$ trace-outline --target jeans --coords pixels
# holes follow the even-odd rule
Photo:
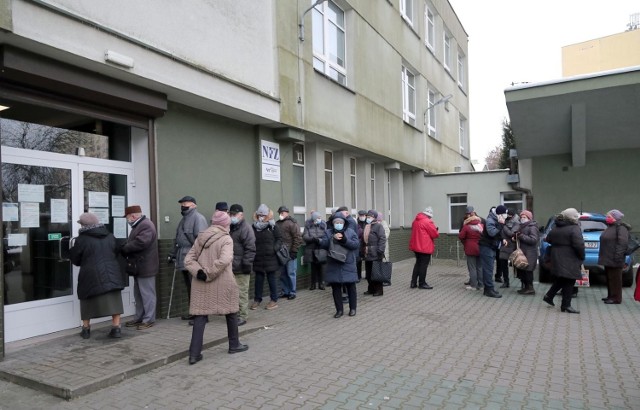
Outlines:
[[[277,302],[278,299],[275,272],[263,272],[255,271],[255,278],[254,301],[261,302],[263,293],[264,280],[266,274],[270,292],[270,297],[272,301]]]
[[[414,252],[416,259],[413,270],[412,275],[411,284],[416,284],[416,280],[418,285],[421,286],[426,284],[426,280],[427,270],[429,264],[431,260],[431,254],[422,253],[418,252]]]
[[[292,295],[296,295],[296,283],[297,259],[293,259],[288,261],[282,268],[280,279],[282,290],[282,295],[285,296]]]
[[[483,280],[482,269],[480,260],[480,256],[472,256],[466,255],[467,262],[467,266],[469,273],[469,278],[470,286],[478,289],[483,287]]]
[[[250,281],[250,274],[237,273],[234,275],[239,289],[239,312],[238,314],[241,319],[246,320],[248,319],[248,307],[249,303],[248,300],[248,296]]]
[[[482,268],[484,288],[484,291],[487,292],[494,291],[493,271],[495,256],[496,258],[496,251],[489,247],[480,245],[480,260]]]

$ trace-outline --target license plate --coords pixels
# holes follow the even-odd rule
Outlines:
[[[599,244],[599,242],[592,241],[589,241],[585,242],[585,248],[593,249],[597,249]]]

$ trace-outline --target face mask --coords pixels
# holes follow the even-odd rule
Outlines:
[[[343,229],[344,225],[342,224],[334,224],[334,227],[337,231],[341,231]]]
[[[190,208],[191,207],[185,206],[181,206],[181,212],[183,213],[187,212]]]
[[[505,214],[501,214],[502,217],[506,219],[507,219],[508,215],[506,212]]]
[[[322,220],[320,219],[316,219],[315,221],[315,225],[316,223],[317,225],[321,223]]]
[[[362,216],[358,218],[360,222],[361,221],[365,221],[366,217],[364,216]]]
[[[281,214],[279,218],[281,219],[279,220],[283,220],[287,217],[283,214]]]
[[[608,215],[607,214],[605,222],[610,225],[614,224],[616,222],[614,218],[612,216]]]
[[[236,224],[239,222],[239,218],[235,216],[231,217],[231,224],[235,225]]]
[[[264,222],[266,218],[267,217],[261,216],[259,216],[258,219],[260,222]]]
[[[524,223],[529,221],[530,220],[526,217],[522,217],[520,218],[521,222],[522,222]]]
[[[373,221],[373,218],[367,217],[366,219],[366,223],[369,224]]]

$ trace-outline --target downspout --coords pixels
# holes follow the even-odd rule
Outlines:
[[[509,158],[510,156],[510,164],[509,175],[517,175],[513,182],[509,182],[510,187],[515,191],[525,193],[526,197],[526,209],[532,211],[533,211],[533,197],[532,192],[530,189],[519,187],[519,180],[517,151],[511,148]]]

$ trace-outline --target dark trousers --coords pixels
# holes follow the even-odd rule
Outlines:
[[[189,271],[187,270],[182,270],[182,272],[185,284],[187,290],[188,300],[190,303],[191,285],[192,277]]]
[[[430,262],[431,258],[431,254],[420,253],[414,251],[416,259],[413,269],[412,275],[411,284],[416,284],[416,280],[419,286],[426,284],[426,278],[428,266]]]
[[[336,308],[336,312],[343,312],[342,289],[343,286],[346,287],[348,296],[350,310],[355,310],[357,307],[357,296],[356,287],[355,283],[347,283],[343,284],[339,283],[333,283],[331,284],[334,303]]]
[[[208,320],[208,315],[197,315],[194,319],[194,323],[192,331],[192,337],[189,350],[190,357],[197,357],[202,353],[203,339],[205,327]],[[237,312],[236,312],[225,315],[227,327],[229,346],[229,348],[233,348],[238,347],[239,343],[238,323],[238,316]]]
[[[311,263],[311,285],[322,285],[323,281],[323,276],[324,266],[323,264],[315,263]]]
[[[276,272],[267,272],[255,271],[254,294],[254,301],[261,302],[262,300],[264,285],[264,280],[266,275],[270,293],[270,299],[276,303],[278,299],[276,279]]]
[[[533,289],[533,285],[534,275],[533,271],[529,271],[523,270],[518,269],[517,272],[520,279],[522,283],[526,289]],[[506,284],[509,281],[505,281]]]
[[[622,268],[613,267],[609,267],[605,266],[605,273],[607,281],[607,286],[608,294],[607,298],[617,303],[621,303],[622,299]]]
[[[552,285],[546,295],[548,298],[553,299],[556,294],[558,290],[562,290],[562,299],[561,308],[567,308],[571,306],[571,301],[573,290],[575,283],[575,279],[564,278],[556,276]]]
[[[358,258],[356,262],[356,266],[358,277],[358,279],[362,279],[362,259],[360,258]]]
[[[365,261],[365,276],[368,283],[368,293],[370,294],[383,295],[383,283],[381,282],[373,281],[371,278],[372,269],[373,261]]]
[[[502,278],[505,284],[509,284],[509,271],[508,260],[506,259],[498,259],[500,258],[496,259],[496,272],[495,279],[499,279]]]

